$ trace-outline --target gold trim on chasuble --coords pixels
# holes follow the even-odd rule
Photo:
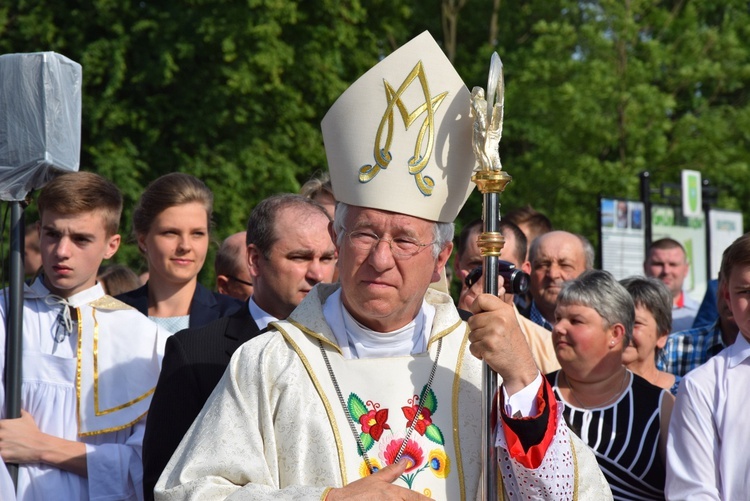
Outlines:
[[[349,484],[347,477],[342,440],[337,426],[335,417],[330,403],[306,356],[304,354],[301,349],[288,333],[276,322],[272,322],[273,326],[277,329],[299,357],[315,388],[322,401],[333,432],[339,459],[340,472],[343,486]],[[291,320],[287,320],[302,332],[335,347],[329,340],[306,328],[300,324]]]
[[[274,322],[274,326],[282,335],[299,357],[313,384],[323,404],[331,426],[339,459],[339,465],[343,486],[349,483],[342,437],[334,411],[329,399],[315,373],[310,362],[303,352],[303,350],[288,332],[284,330],[282,326]],[[463,357],[467,350],[469,330],[466,326],[455,363],[451,395],[452,403],[451,417],[453,421],[453,446],[455,457],[455,466],[459,483],[460,500],[466,501],[466,490],[463,461],[460,449],[461,442],[458,427],[459,398]],[[307,336],[313,339],[318,340],[333,348],[341,355],[341,350],[337,345],[321,334],[313,331],[294,320],[288,319],[287,321]],[[428,355],[433,343],[458,329],[464,321],[460,320],[449,327],[432,336],[429,341],[427,349]]]
[[[460,348],[460,353],[457,359],[457,363],[454,378],[454,382],[452,392],[452,404],[454,445],[461,496],[461,500],[465,501],[466,488],[463,467],[463,461],[460,444],[460,437],[458,428],[459,416],[459,401],[461,378],[461,372],[463,365],[463,355],[466,351],[468,344],[468,338],[470,331],[467,324],[465,328],[465,333]]]
[[[154,393],[155,388],[151,388],[148,392],[130,401],[118,406],[100,411],[99,408],[99,384],[98,351],[99,326],[96,316],[96,309],[92,307],[92,317],[94,325],[93,334],[93,366],[94,371],[93,380],[93,390],[95,415],[98,416],[104,415],[121,410],[141,401]],[[78,403],[76,411],[79,430],[81,426],[80,408],[81,404],[82,357],[82,334],[83,330],[82,321],[82,314],[80,308],[75,308],[78,330],[78,336],[76,380],[76,391]],[[78,436],[82,437],[91,436],[117,431],[131,427],[145,416],[147,412],[143,412],[137,419],[125,424],[100,430],[82,433],[78,431]],[[112,298],[116,303],[122,303]]]
[[[406,130],[422,115],[426,112],[426,116],[420,127],[414,147],[413,155],[408,161],[408,171],[413,176],[420,192],[425,196],[431,196],[435,183],[431,177],[422,174],[432,156],[435,139],[435,112],[448,94],[447,91],[432,97],[422,61],[419,61],[396,90],[385,80],[383,80],[386,97],[386,107],[376,134],[373,152],[375,162],[371,165],[365,165],[359,169],[359,182],[364,183],[371,181],[382,169],[386,169],[392,160],[392,156],[390,152],[393,136],[394,126],[394,107],[398,109]],[[418,81],[425,99],[424,103],[410,113],[400,98],[416,79]],[[383,132],[386,127],[386,137],[383,144]]]

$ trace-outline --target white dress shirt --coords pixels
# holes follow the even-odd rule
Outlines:
[[[670,423],[667,450],[666,498],[672,500],[688,499],[735,500],[747,499],[750,492],[750,455],[747,450],[750,443],[750,428],[746,419],[748,412],[748,389],[750,385],[750,344],[744,335],[739,335],[736,342],[687,375],[682,380]]]

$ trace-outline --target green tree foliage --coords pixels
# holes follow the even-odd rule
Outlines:
[[[548,214],[557,227],[581,232],[595,240],[597,199],[600,194],[638,199],[638,173],[650,170],[653,185],[679,181],[680,169],[696,169],[720,189],[720,207],[741,209],[747,218],[750,209],[747,184],[742,182],[748,172],[748,136],[746,132],[750,59],[745,41],[749,27],[747,5],[740,2],[656,2],[651,0],[607,1],[592,2],[548,2],[504,3],[499,13],[499,39],[493,49],[500,53],[506,68],[506,125],[501,150],[505,168],[514,178],[502,199],[510,208],[528,203]],[[468,50],[458,48],[456,63],[468,80],[481,82],[482,70],[472,55],[471,46],[484,53],[481,38],[475,38]],[[477,19],[467,5],[465,29],[488,18],[487,9]],[[471,212],[479,211],[476,198]],[[478,29],[474,37],[489,31]]]
[[[124,232],[129,231],[132,208],[147,183],[170,171],[188,172],[202,178],[215,193],[215,236],[219,239],[244,227],[251,208],[261,199],[276,192],[294,191],[316,171],[327,170],[319,123],[328,108],[353,80],[404,40],[393,33],[409,16],[410,10],[394,1],[373,1],[365,8],[359,1],[219,0],[188,0],[181,2],[118,2],[107,0],[85,2],[23,1],[0,10],[0,53],[55,50],[84,65],[83,142],[81,169],[97,171],[118,183],[126,197]],[[117,258],[137,268],[142,267],[134,245],[123,246]],[[210,266],[206,266],[204,281],[210,281]]]
[[[653,184],[678,181],[680,169],[697,169],[720,190],[720,207],[740,209],[750,217],[749,152],[748,143],[750,58],[747,43],[750,20],[746,3],[733,0],[628,0],[574,1],[568,0],[399,2],[395,0],[186,0],[182,2],[147,2],[22,0],[0,8],[0,53],[55,50],[81,63],[84,68],[84,99],[82,168],[102,172],[120,185],[127,198],[126,222],[142,188],[153,178],[176,169],[202,177],[215,192],[217,239],[241,229],[253,204],[271,193],[295,190],[316,171],[327,167],[318,123],[338,95],[365,70],[413,36],[428,28],[443,44],[468,86],[485,85],[490,54],[496,50],[504,60],[507,89],[505,130],[500,152],[505,169],[515,178],[503,195],[503,212],[528,203],[548,214],[557,227],[583,233],[595,240],[598,195],[638,198],[638,172],[650,170]],[[460,220],[474,219],[480,212],[481,195],[473,194]],[[120,259],[138,268],[138,255],[132,246],[121,251]]]

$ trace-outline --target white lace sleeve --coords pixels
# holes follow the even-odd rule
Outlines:
[[[557,425],[554,437],[539,467],[535,469],[529,469],[510,457],[505,439],[505,433],[497,433],[499,471],[506,491],[510,499],[551,500],[590,500],[595,501],[612,499],[612,494],[593,453],[566,425],[562,416],[562,405],[557,406]]]

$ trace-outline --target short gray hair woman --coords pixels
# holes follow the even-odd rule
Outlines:
[[[666,438],[673,398],[668,392],[651,384],[622,366],[622,353],[631,342],[635,321],[635,306],[631,295],[609,272],[598,270],[588,270],[575,279],[564,284],[558,296],[552,337],[561,370],[547,376],[557,397],[564,405],[563,415],[571,429],[593,450],[616,499],[664,499]]]

